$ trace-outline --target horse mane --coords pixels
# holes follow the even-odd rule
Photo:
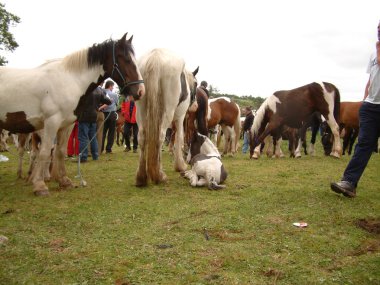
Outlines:
[[[107,57],[107,53],[111,50],[112,52],[113,47],[116,42],[110,39],[98,44],[94,44],[90,47],[72,53],[63,58],[63,63],[66,69],[74,71],[80,71],[84,69],[89,69],[95,66],[104,64]],[[130,42],[127,41],[124,46],[124,53],[129,52],[134,55],[134,51],[133,47]]]
[[[274,95],[270,95],[272,96],[267,97],[256,112],[251,130],[254,135],[257,134],[260,127],[263,121],[265,116],[266,110],[269,104],[269,98]]]

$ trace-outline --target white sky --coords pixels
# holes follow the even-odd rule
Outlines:
[[[366,70],[370,54],[375,51],[375,43],[377,39],[377,25],[380,18],[380,1],[364,0],[305,0],[225,1],[193,0],[189,1],[173,0],[129,0],[87,1],[1,0],[5,5],[6,10],[20,17],[22,22],[10,30],[20,46],[13,54],[6,54],[10,67],[31,68],[42,64],[45,60],[61,57],[110,38],[119,39],[126,31],[130,35],[134,35],[133,42],[137,58],[153,48],[163,47],[174,51],[185,59],[188,69],[193,70],[199,65],[198,81],[205,80],[223,93],[266,97],[278,90],[295,88],[316,81],[326,81],[334,84],[340,89],[342,101],[358,101],[362,99],[368,78]]]

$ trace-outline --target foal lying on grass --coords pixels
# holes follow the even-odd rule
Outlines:
[[[189,152],[187,158],[187,162],[191,165],[191,169],[184,172],[183,176],[189,179],[191,186],[195,187],[198,186],[203,186],[207,185],[209,190],[218,190],[226,187],[224,185],[220,185],[227,179],[227,174],[221,160],[221,157],[218,150],[209,138],[197,132],[194,132],[190,144]]]

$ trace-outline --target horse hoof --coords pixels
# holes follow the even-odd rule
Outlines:
[[[34,193],[35,196],[49,196],[49,191],[47,190],[35,190]]]
[[[72,182],[68,177],[64,177],[59,183],[59,187],[62,188],[71,188],[73,187],[73,183]]]
[[[333,152],[329,154],[331,155],[330,156],[337,158],[340,158],[340,156],[338,152]]]

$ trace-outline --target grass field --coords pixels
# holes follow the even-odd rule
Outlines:
[[[172,158],[167,151],[163,151],[163,164],[170,181],[164,185],[150,185],[146,188],[136,188],[133,183],[139,155],[125,152],[115,145],[114,154],[101,156],[99,161],[81,165],[82,174],[88,186],[60,192],[55,182],[49,182],[50,197],[34,197],[31,186],[22,180],[16,180],[16,157],[11,153],[5,153],[11,160],[0,164],[0,234],[7,237],[8,241],[0,245],[0,284],[234,284],[380,284],[380,234],[362,229],[358,224],[367,224],[380,219],[380,154],[374,154],[363,176],[355,199],[348,199],[329,190],[329,182],[340,178],[349,158],[335,159],[323,156],[321,151],[314,157],[271,159],[264,157],[257,161],[249,160],[247,155],[238,154],[234,157],[225,157],[223,161],[229,176],[226,182],[227,188],[221,191],[210,191],[205,188],[191,188],[187,181],[172,169]],[[78,186],[77,164],[66,161],[69,175]],[[292,222],[308,222],[307,228],[296,228]]]

